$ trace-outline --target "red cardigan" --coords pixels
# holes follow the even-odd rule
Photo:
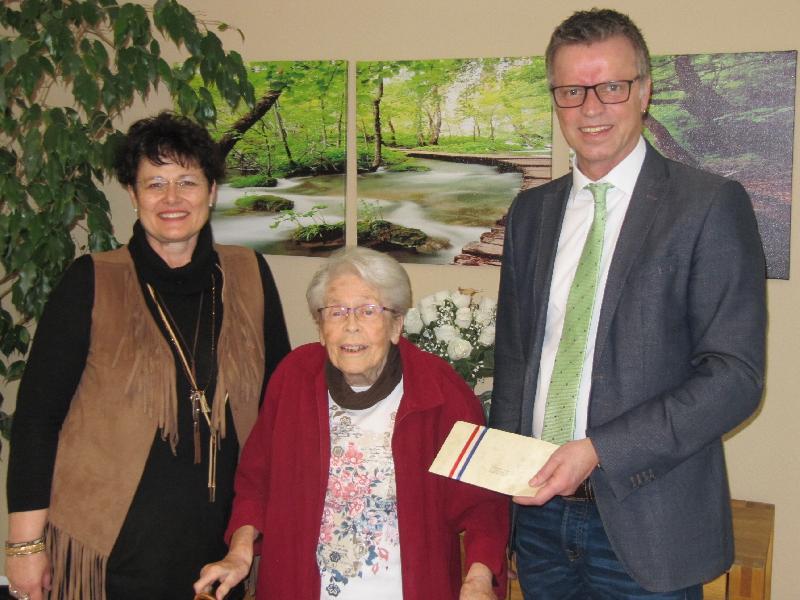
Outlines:
[[[495,594],[502,599],[506,590],[505,551],[508,533],[509,502],[506,497],[466,484],[428,473],[431,462],[456,420],[484,423],[481,407],[471,390],[446,362],[423,351],[401,338],[404,392],[398,412],[392,444],[395,467],[404,600],[457,600],[461,582],[459,532],[465,531],[465,570],[475,561],[486,564],[496,576]],[[244,447],[235,482],[236,493],[227,538],[241,526],[252,525],[263,534],[257,589],[258,599],[281,600],[319,600],[320,582],[316,553],[329,467],[330,453],[328,396],[324,373],[326,352],[320,344],[308,344],[293,351],[284,359],[271,378],[259,417]]]

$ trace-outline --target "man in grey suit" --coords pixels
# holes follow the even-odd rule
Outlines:
[[[594,9],[573,14],[555,30],[546,53],[548,76],[561,129],[576,156],[572,173],[519,195],[509,210],[499,296],[494,391],[490,424],[501,429],[547,439],[562,444],[542,469],[531,476],[532,496],[514,498],[516,563],[525,597],[539,600],[577,598],[702,598],[702,583],[722,573],[733,561],[733,546],[728,484],[721,437],[749,417],[759,405],[763,382],[766,310],[764,257],[751,204],[741,184],[665,159],[642,138],[642,120],[650,99],[650,61],[645,41],[633,21],[616,11]]]

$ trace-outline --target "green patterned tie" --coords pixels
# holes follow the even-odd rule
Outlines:
[[[606,191],[614,186],[608,183],[587,184],[594,198],[594,217],[585,242],[568,297],[562,333],[556,355],[547,397],[542,435],[540,439],[561,445],[572,439],[575,423],[576,406],[599,275],[606,221]]]

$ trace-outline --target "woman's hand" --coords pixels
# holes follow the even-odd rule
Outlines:
[[[222,600],[232,588],[239,584],[249,573],[253,559],[253,543],[259,533],[253,526],[245,526],[238,529],[232,536],[228,554],[220,561],[206,565],[201,569],[200,577],[194,584],[195,593],[209,592],[215,583],[219,584],[214,593],[216,600]]]
[[[47,553],[43,551],[34,554],[14,556],[7,556],[5,563],[5,573],[9,581],[9,587],[17,590],[22,598],[27,594],[31,600],[41,600],[43,596],[43,590],[50,590],[52,578],[51,567]],[[8,541],[12,543],[17,543],[37,540],[43,535],[48,513],[47,508],[38,510],[14,512],[9,514]]]
[[[485,565],[481,563],[473,563],[470,568],[464,580],[460,591],[459,600],[497,600],[492,587],[493,576],[491,570]]]
[[[49,590],[51,583],[51,572],[49,559],[46,552],[40,552],[35,554],[6,557],[5,568],[5,573],[9,581],[9,588],[17,590],[23,598],[26,593],[31,600],[43,600],[43,590]]]

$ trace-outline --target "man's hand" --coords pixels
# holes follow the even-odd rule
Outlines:
[[[557,495],[572,495],[583,480],[587,479],[599,462],[599,458],[590,439],[584,439],[567,442],[555,451],[544,465],[529,482],[531,486],[540,488],[534,496],[513,496],[513,501],[519,504],[541,506]]]

